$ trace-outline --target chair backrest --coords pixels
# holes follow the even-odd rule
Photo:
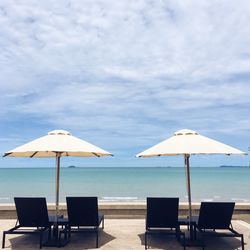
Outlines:
[[[68,215],[69,223],[72,226],[98,226],[98,201],[97,197],[66,197]]]
[[[202,202],[201,204],[198,222],[198,227],[202,229],[228,229],[230,226],[233,213],[235,204],[234,202]]]
[[[38,197],[16,197],[14,198],[16,209],[17,215],[19,223],[22,227],[44,227],[49,225],[48,211],[47,209],[46,198]]]
[[[178,216],[179,202],[179,198],[164,198],[152,197],[148,197],[147,200],[147,205],[146,224],[146,228],[175,228],[178,224]]]

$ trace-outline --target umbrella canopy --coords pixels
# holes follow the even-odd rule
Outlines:
[[[182,155],[184,156],[186,173],[187,185],[188,198],[189,206],[189,221],[191,225],[192,216],[191,197],[190,179],[189,160],[190,155],[203,154],[223,154],[227,155],[236,154],[247,154],[237,149],[217,141],[201,135],[195,131],[187,129],[183,129],[175,132],[173,136],[150,148],[136,155],[138,157],[143,157],[166,156],[171,156]]]
[[[70,156],[89,157],[112,156],[112,154],[85,141],[73,136],[68,131],[62,130],[53,130],[46,135],[14,149],[9,151],[4,154],[4,156],[17,157],[56,157],[56,219],[56,225],[57,223],[58,214],[59,206],[59,190],[60,168],[60,158],[63,156]]]
[[[235,154],[245,154],[245,153],[237,149],[217,141],[201,135],[195,131],[185,129],[175,132],[173,136],[150,148],[136,155],[138,157],[168,156],[183,155],[187,154],[189,155],[202,154],[224,154],[228,155]]]
[[[48,135],[39,138],[21,146],[9,151],[4,154],[4,156],[21,157],[56,157],[56,153],[60,153],[60,156],[70,156],[89,157],[110,156],[112,154],[104,150],[85,141],[73,136],[72,134],[67,131],[63,130],[55,130],[48,133]]]

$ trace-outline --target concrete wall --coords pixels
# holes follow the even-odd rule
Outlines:
[[[145,218],[146,206],[145,202],[138,203],[138,202],[125,203],[125,202],[121,203],[115,202],[99,202],[99,207],[100,211],[104,214],[106,218]],[[233,219],[250,220],[250,203],[237,203],[234,212]],[[14,204],[0,204],[0,219],[12,219],[16,218],[16,212]],[[186,216],[188,213],[188,207],[187,203],[180,203],[179,210],[179,216]],[[199,211],[200,203],[193,203],[192,207],[193,215],[198,215]],[[60,214],[67,215],[66,204],[60,204]],[[55,214],[54,204],[48,204],[48,209],[50,214]]]

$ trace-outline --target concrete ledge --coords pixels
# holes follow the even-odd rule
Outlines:
[[[104,214],[106,218],[112,218],[116,219],[119,218],[126,219],[131,218],[136,219],[145,218],[146,208],[146,202],[99,202],[99,207],[100,211]],[[242,220],[250,220],[250,203],[236,203],[234,212],[233,219]],[[16,212],[14,204],[0,204],[0,219],[16,219]],[[180,203],[179,208],[179,216],[186,216],[188,213],[188,203]],[[192,205],[193,215],[198,215],[200,206],[200,203],[193,203]],[[55,204],[48,203],[48,209],[50,214],[55,214]],[[60,205],[60,213],[66,215],[67,213],[66,206],[65,202]]]

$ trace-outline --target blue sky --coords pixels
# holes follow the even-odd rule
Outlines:
[[[206,136],[216,139],[247,152],[250,145],[250,2],[242,0],[238,1],[145,1],[115,0],[53,1],[0,1],[0,120],[0,154],[41,136],[54,129],[68,129],[72,134],[112,152],[116,157],[95,159],[79,158],[64,158],[61,165],[95,166],[183,166],[182,157],[167,157],[147,159],[136,159],[134,155],[172,135],[176,130],[187,128],[195,130]],[[249,165],[249,157],[203,156],[193,156],[191,162],[193,166],[216,166],[225,164]],[[0,158],[0,167],[11,167],[54,166],[54,159],[43,159]]]

